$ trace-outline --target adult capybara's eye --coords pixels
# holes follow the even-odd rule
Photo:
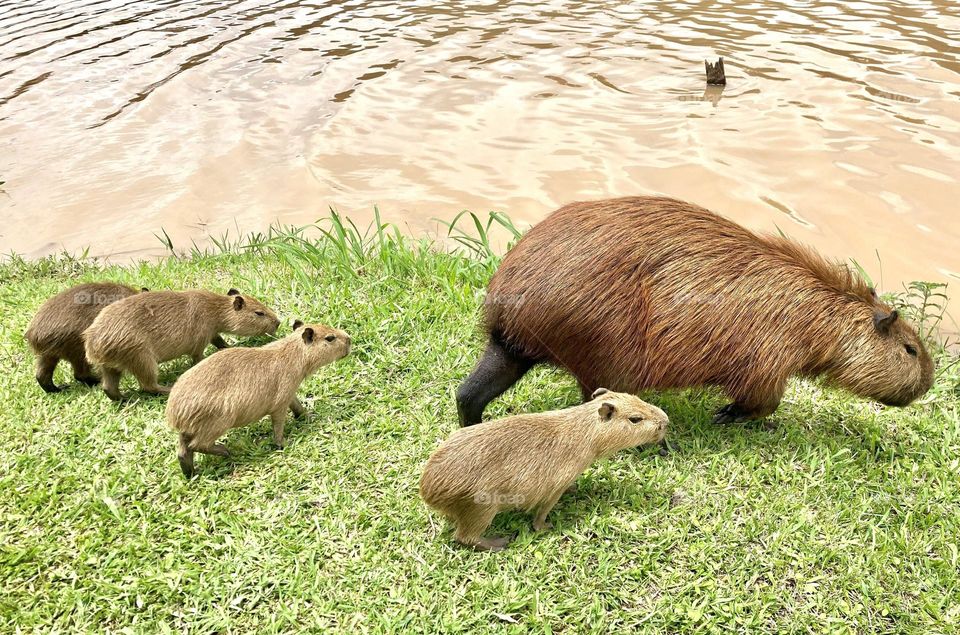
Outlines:
[[[260,310],[256,310],[258,311],[255,311],[255,315],[260,316],[265,316],[265,312]]]
[[[336,335],[334,334],[330,334],[326,336],[325,339],[327,342],[331,342],[335,340],[336,339]]]
[[[909,344],[905,344],[904,347],[907,353],[913,357],[917,357],[918,353],[917,349],[913,346]]]
[[[639,423],[644,420],[642,416],[631,416],[633,417],[629,417],[629,421],[634,424]]]

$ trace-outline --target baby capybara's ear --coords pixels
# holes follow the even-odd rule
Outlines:
[[[242,296],[238,295],[234,295],[233,306],[235,310],[239,311],[245,306],[245,302]]]
[[[616,408],[612,403],[608,402],[603,402],[600,407],[598,411],[601,419],[605,421],[609,421],[613,416],[616,410]]]
[[[227,293],[228,296],[235,296],[241,294],[238,290],[234,288],[230,288]]]
[[[140,291],[143,292],[149,292],[150,290],[149,288],[145,287],[141,287]]]
[[[591,398],[591,400],[595,399],[604,394],[608,394],[609,390],[601,387],[602,388],[598,388],[592,393]]]
[[[295,331],[299,328],[304,324],[301,320],[297,319],[293,322],[292,327],[292,329]]]
[[[302,336],[304,342],[308,344],[312,343],[314,339],[314,329],[310,327],[306,327],[303,331]]]
[[[894,310],[885,315],[884,313],[878,312],[874,314],[874,323],[877,330],[878,331],[883,334],[887,334],[892,326],[898,318],[898,312]]]

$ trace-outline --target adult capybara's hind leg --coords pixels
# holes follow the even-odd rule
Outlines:
[[[727,386],[727,392],[735,401],[717,410],[713,419],[714,423],[722,424],[762,419],[776,410],[786,389],[786,379],[782,378],[739,383],[734,386]]]
[[[499,396],[519,380],[534,364],[533,360],[515,355],[510,352],[491,337],[483,355],[476,367],[458,389],[456,395],[459,419],[462,426],[472,425],[480,422],[486,405],[495,398]]]
[[[43,390],[48,393],[54,393],[62,391],[62,387],[55,385],[53,378],[54,372],[59,361],[58,357],[51,355],[41,355],[37,357],[36,368],[36,380]]]

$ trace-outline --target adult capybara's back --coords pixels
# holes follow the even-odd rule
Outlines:
[[[574,374],[586,396],[600,385],[622,392],[706,385],[722,385],[734,402],[717,413],[718,422],[763,417],[777,408],[790,375],[821,376],[855,393],[889,405],[904,406],[926,392],[932,384],[933,363],[916,332],[849,269],[781,236],[760,236],[701,207],[668,198],[636,197],[570,204],[558,210],[528,232],[506,256],[490,284],[485,305],[488,348],[474,372],[457,391],[458,407],[462,424],[478,423],[487,403],[508,388],[536,362],[551,362]]]

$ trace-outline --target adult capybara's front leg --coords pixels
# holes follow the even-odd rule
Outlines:
[[[483,412],[487,404],[507,390],[521,378],[534,364],[534,360],[514,355],[491,337],[482,357],[474,370],[460,386],[457,391],[456,396],[459,418],[462,427],[481,422]]]

